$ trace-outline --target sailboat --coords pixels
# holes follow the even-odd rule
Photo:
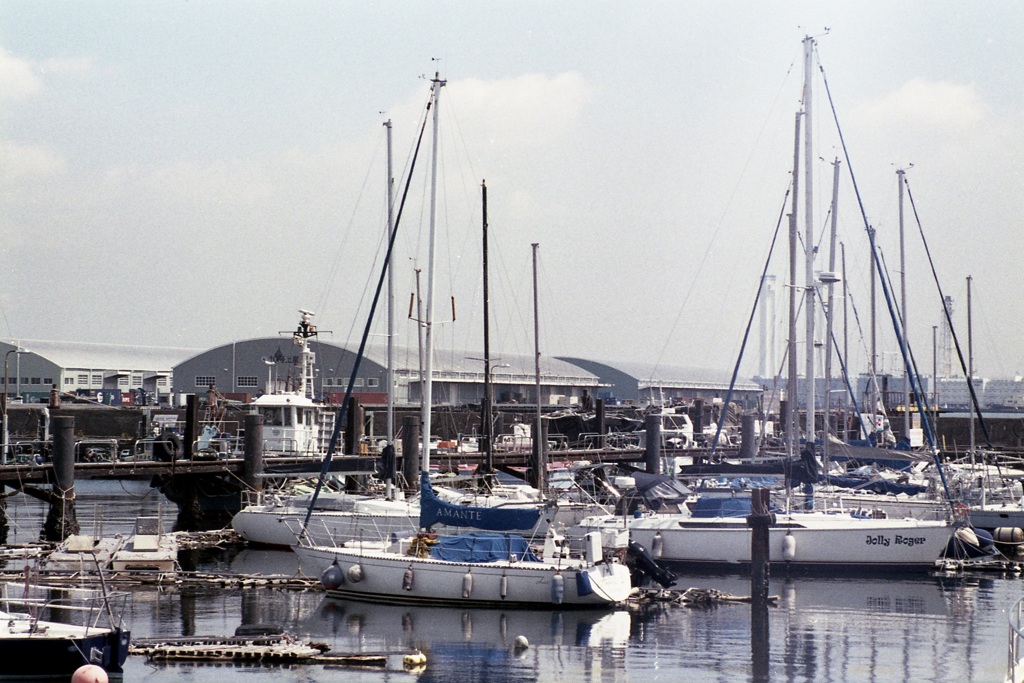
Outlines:
[[[769,559],[793,568],[808,569],[878,571],[935,569],[955,530],[947,519],[878,518],[849,511],[798,510],[785,508],[774,511],[769,533]],[[648,512],[632,517],[596,517],[583,521],[575,531],[579,533],[628,529],[628,539],[649,549],[655,560],[692,565],[750,565],[752,531],[746,520],[752,509],[750,494],[721,497],[703,497],[691,508],[667,514]],[[804,40],[805,74],[803,98],[804,110],[796,115],[792,207],[789,217],[790,258],[789,263],[790,288],[788,397],[794,402],[797,395],[796,320],[798,170],[800,161],[801,120],[805,127],[803,142],[807,161],[806,244],[807,255],[806,276],[807,303],[805,307],[808,329],[806,384],[807,442],[814,442],[814,350],[813,315],[816,284],[813,261],[814,223],[810,214],[810,164],[812,160],[810,115],[813,38]],[[809,445],[800,456],[796,410],[791,410],[786,426],[787,459],[807,458],[816,470],[818,463]]]
[[[342,545],[317,545],[306,538],[294,549],[305,572],[319,576],[329,595],[372,602],[535,607],[543,606],[592,607],[622,603],[632,591],[630,571],[613,556],[605,556],[598,533],[588,536],[585,557],[569,556],[567,541],[552,528],[547,531],[540,557],[524,535],[512,532],[533,529],[540,515],[539,509],[510,509],[452,505],[436,499],[430,480],[430,449],[425,445],[421,456],[419,534],[383,543],[358,540]],[[435,224],[438,122],[438,102],[444,81],[437,76],[432,80],[433,134],[429,254],[424,338],[425,349],[422,433],[431,434]],[[441,536],[428,531],[437,522],[464,528],[492,530]]]

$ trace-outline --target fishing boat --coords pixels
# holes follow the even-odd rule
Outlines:
[[[69,677],[81,666],[91,664],[101,667],[108,673],[120,673],[129,650],[130,632],[120,621],[129,593],[107,593],[97,590],[40,585],[31,583],[6,583],[0,587],[0,679],[19,680],[58,676]]]

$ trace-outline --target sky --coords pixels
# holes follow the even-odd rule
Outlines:
[[[540,353],[730,370],[743,353],[743,375],[757,373],[762,334],[757,322],[742,346],[763,269],[778,277],[776,339],[785,339],[788,290],[787,192],[793,177],[794,119],[802,107],[803,37],[815,39],[809,122],[813,163],[797,175],[802,192],[810,178],[816,270],[828,271],[833,162],[840,159],[835,272],[846,272],[846,306],[836,285],[837,335],[849,349],[850,369],[864,371],[870,346],[870,257],[865,222],[871,225],[897,300],[905,295],[908,339],[922,372],[929,375],[943,324],[940,292],[953,298],[952,324],[978,375],[1005,378],[1024,371],[1024,5],[998,2],[575,2],[298,2],[177,0],[74,2],[0,0],[0,301],[0,337],[202,349],[294,329],[301,309],[314,311],[320,331],[336,344],[357,344],[380,273],[386,218],[386,120],[391,123],[396,196],[408,186],[393,257],[396,341],[416,347],[412,292],[427,293],[432,133],[429,124],[411,181],[406,178],[435,74],[439,76],[434,335],[438,346],[465,360],[482,355],[481,182],[488,184],[491,355],[534,353],[533,257],[536,253]],[[876,368],[895,370],[898,347],[881,293],[877,296]],[[385,295],[371,325],[371,343],[382,343],[387,332]],[[898,170],[905,170],[904,236],[901,260]],[[801,242],[797,285],[802,287],[806,259]],[[806,222],[802,198],[796,216],[802,237]]]

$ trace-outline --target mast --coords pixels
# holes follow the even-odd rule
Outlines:
[[[394,283],[394,268],[389,259],[387,266],[388,271],[387,340],[387,368],[386,372],[387,392],[386,423],[386,445],[393,457],[395,432],[394,423],[394,338],[395,316]],[[394,199],[393,195],[394,185],[392,153],[392,123],[390,119],[385,122],[387,147],[386,189],[387,193],[387,225],[389,241],[395,229],[394,214]],[[390,500],[392,496],[392,483],[390,468],[385,474],[386,497]]]
[[[429,235],[429,248],[427,282],[426,317],[423,323],[424,329],[424,372],[421,422],[424,427],[421,436],[422,458],[422,473],[429,475],[432,396],[433,337],[434,283],[436,244],[436,214],[438,130],[440,92],[445,83],[436,72],[432,84],[432,95],[433,117],[430,198]]]
[[[827,285],[826,326],[824,349],[825,354],[824,359],[824,407],[823,456],[824,470],[827,473],[829,463],[832,408],[831,394],[832,344],[834,324],[834,295],[836,248],[837,216],[840,170],[840,162],[837,157],[833,163],[833,179],[831,213],[830,229],[828,277],[822,279]]]
[[[792,207],[789,216],[789,236],[790,252],[789,275],[789,319],[787,361],[788,372],[787,383],[788,411],[786,422],[786,449],[789,460],[795,457],[799,416],[797,358],[796,354],[797,306],[796,290],[798,237],[797,224],[797,211],[799,176],[799,146],[801,122],[801,115],[798,111],[795,117],[794,155],[793,168],[793,192]]]
[[[877,379],[877,337],[876,314],[878,267],[874,255],[875,228],[868,226],[868,234],[872,254],[870,272],[870,370],[870,390],[871,402],[870,406],[871,426],[871,433],[877,432],[877,419],[879,404],[879,389]]]
[[[973,363],[973,335],[972,312],[972,276],[968,276],[966,280],[967,284],[968,353],[968,380],[969,388],[973,389],[974,368]],[[971,457],[973,463],[975,459],[975,449],[976,445],[975,436],[975,422],[976,416],[974,403],[972,402],[970,419],[969,424],[969,436]]]
[[[493,393],[491,374],[490,343],[489,310],[488,232],[487,195],[486,181],[482,181],[482,259],[483,281],[483,333],[484,355],[484,391],[481,435],[484,442],[485,465],[484,466],[485,474],[493,474],[493,439],[492,435],[493,417],[492,413]]]
[[[812,445],[815,438],[815,342],[814,338],[816,301],[816,290],[814,274],[814,240],[812,174],[813,151],[812,146],[812,104],[811,95],[813,38],[807,36],[804,40],[804,69],[803,108],[805,121],[804,126],[805,187],[804,191],[805,205],[805,247],[806,253],[805,276],[805,284],[806,360],[806,438]]]
[[[908,358],[907,299],[904,224],[904,169],[898,169],[896,173],[898,182],[898,207],[901,281],[901,323],[903,331],[901,342],[903,358]],[[909,439],[911,422],[910,417],[910,387],[909,368],[904,362],[903,375],[903,437]]]
[[[848,346],[849,315],[847,275],[845,252],[845,243],[840,243],[841,266],[843,289],[843,357],[848,364],[850,358]],[[850,397],[849,392],[844,392],[842,416],[843,434],[842,440],[846,441],[849,437],[848,430],[848,421],[850,402]],[[860,430],[858,430],[858,439],[860,436]],[[848,378],[850,374],[847,370]]]
[[[536,454],[537,471],[536,476],[536,486],[542,495],[546,494],[547,482],[546,444],[543,439],[542,428],[541,375],[540,360],[541,356],[539,342],[539,319],[537,265],[539,243],[532,243],[534,321],[535,363],[536,417],[532,440]]]

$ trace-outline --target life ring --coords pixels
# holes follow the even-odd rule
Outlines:
[[[168,433],[161,436],[161,438],[153,443],[153,456],[154,460],[166,462],[172,462],[178,458],[182,451],[182,445],[180,436],[174,433]]]

